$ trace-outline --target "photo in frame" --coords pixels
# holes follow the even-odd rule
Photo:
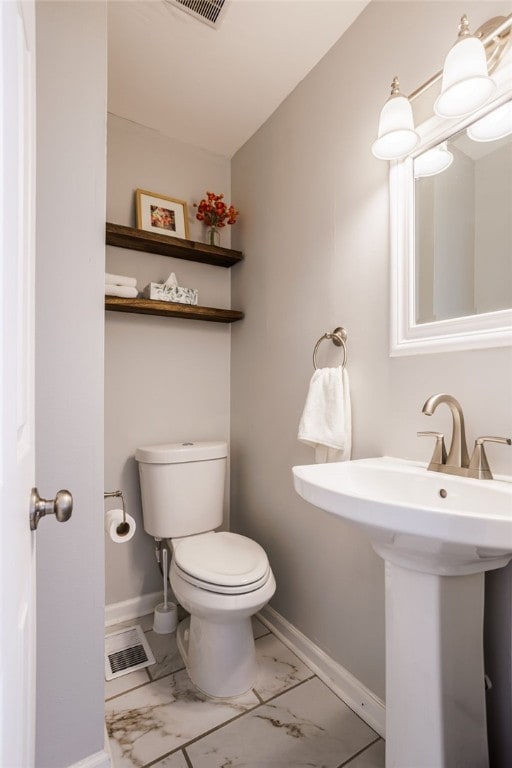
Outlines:
[[[136,189],[136,224],[139,229],[157,234],[185,239],[189,239],[188,217],[187,206],[185,201],[140,189]]]

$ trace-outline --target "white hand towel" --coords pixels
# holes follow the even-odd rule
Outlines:
[[[348,371],[340,366],[336,368],[321,368],[314,371],[311,379],[303,413],[300,421],[298,433],[298,440],[315,448],[315,463],[349,460],[351,453],[351,409]]]
[[[106,273],[105,278],[105,282],[107,285],[128,286],[126,287],[136,288],[137,282],[135,278],[119,275],[114,274]]]
[[[138,295],[138,290],[134,287],[122,286],[118,285],[106,284],[105,287],[105,295],[108,295],[126,298],[136,298]]]

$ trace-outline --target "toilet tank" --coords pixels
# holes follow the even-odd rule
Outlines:
[[[226,441],[175,443],[142,447],[136,450],[135,457],[139,465],[144,530],[150,535],[161,538],[173,538],[191,535],[212,530],[222,523],[227,450]]]

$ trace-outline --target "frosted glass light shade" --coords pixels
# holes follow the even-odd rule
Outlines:
[[[453,161],[453,154],[447,148],[446,141],[439,145],[423,153],[414,159],[414,177],[417,178],[436,175],[447,169]]]
[[[485,142],[498,140],[512,134],[512,101],[509,101],[486,115],[468,128],[467,133],[472,140],[479,142]]]
[[[372,146],[372,152],[377,158],[387,160],[397,159],[406,155],[415,148],[419,141],[419,136],[414,129],[412,110],[409,100],[400,94],[390,96],[382,109],[379,122],[378,137]]]
[[[487,61],[484,47],[480,40],[472,36],[466,36],[458,40],[449,52],[446,58],[443,71],[442,90],[434,105],[434,109],[437,115],[447,118],[463,116],[477,109],[488,101],[496,89],[495,81],[488,76]]]

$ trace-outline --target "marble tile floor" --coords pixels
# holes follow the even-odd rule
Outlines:
[[[141,624],[155,656],[156,664],[106,683],[106,724],[114,768],[252,768],[384,768],[384,741],[351,710],[296,656],[256,618],[253,623],[259,669],[259,675],[254,688],[242,696],[228,700],[213,700],[201,694],[192,686],[176,646],[175,635],[157,635],[152,630],[152,614],[124,624]],[[119,624],[106,630],[111,631],[124,625]]]

